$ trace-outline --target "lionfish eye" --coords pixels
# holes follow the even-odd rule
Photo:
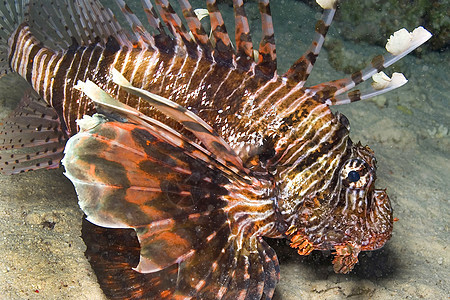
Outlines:
[[[347,176],[348,181],[351,182],[357,182],[360,178],[360,174],[356,171],[350,171]]]
[[[345,162],[341,169],[341,181],[343,185],[347,188],[355,189],[359,189],[364,188],[372,182],[373,178],[373,171],[369,165],[363,160],[359,158],[352,158]]]

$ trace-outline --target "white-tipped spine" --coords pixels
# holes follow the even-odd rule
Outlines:
[[[397,31],[389,38],[385,47],[388,52],[396,56],[406,52],[407,53],[418,47],[430,38],[431,38],[432,34],[424,28],[420,26],[415,29],[411,32],[409,32],[404,28]]]
[[[380,72],[372,76],[373,82],[372,81],[372,86],[374,90],[382,90],[388,88],[394,88],[399,87],[407,83],[407,79],[405,77],[402,73],[393,73],[392,78],[389,78],[384,72]]]
[[[336,4],[336,0],[316,0],[316,3],[322,7],[324,9],[332,9],[334,8]]]

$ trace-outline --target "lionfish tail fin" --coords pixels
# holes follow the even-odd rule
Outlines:
[[[200,146],[166,125],[143,115],[111,97],[92,82],[78,83],[78,88],[106,109],[100,110],[105,115],[99,114],[79,120],[80,132],[72,137],[67,144],[63,161],[67,176],[73,183],[78,194],[80,207],[86,214],[89,221],[96,225],[111,228],[131,228],[135,230],[140,246],[139,257],[132,266],[138,275],[127,272],[129,277],[120,280],[134,282],[133,291],[147,298],[157,298],[198,297],[202,299],[214,299],[218,298],[241,299],[271,297],[279,278],[279,267],[275,253],[260,236],[273,231],[275,214],[270,196],[266,194],[268,184],[241,173],[239,165],[233,165],[229,153],[218,153],[224,146],[213,145],[223,143],[201,122],[169,100],[133,87],[118,73],[112,75],[114,82],[133,94],[148,100],[157,109],[180,122],[198,138],[205,147]],[[109,277],[103,281],[103,288],[117,288],[117,278]],[[142,277],[147,277],[153,284],[144,283]],[[120,267],[115,266],[112,277]],[[99,268],[108,268],[101,262]],[[96,272],[105,276],[106,272]],[[110,264],[118,263],[115,259]]]
[[[310,90],[318,94],[320,100],[330,105],[336,105],[345,104],[373,97],[384,93],[404,85],[407,81],[402,74],[396,73],[390,78],[381,71],[399,60],[431,38],[432,34],[422,27],[418,27],[414,31],[409,32],[405,29],[400,30],[391,35],[386,45],[387,54],[383,56],[379,55],[374,57],[370,66],[360,71],[353,73],[350,77],[325,83],[310,87]],[[371,87],[362,91],[358,90],[348,91],[363,82],[370,78],[374,79]]]
[[[297,85],[303,86],[310,74],[323,45],[327,33],[336,12],[337,0],[330,1],[316,1],[324,10],[321,19],[317,21],[315,28],[315,35],[312,43],[307,52],[300,57],[283,76]]]
[[[67,135],[59,118],[55,110],[47,104],[33,91],[29,90],[25,94],[18,106],[7,119],[2,122],[0,126],[0,172],[4,174],[15,174],[33,170],[45,168],[47,169],[58,168],[63,155],[64,146],[67,139]]]
[[[0,78],[11,71],[11,68],[9,64],[9,49],[8,40],[18,27],[24,20],[26,13],[28,10],[27,8],[29,0],[23,0],[19,1],[13,0],[5,0],[0,3],[0,70]]]

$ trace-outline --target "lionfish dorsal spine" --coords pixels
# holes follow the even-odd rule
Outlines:
[[[128,80],[142,88],[150,89],[154,93],[169,97],[181,98],[190,93],[189,86],[211,87],[196,93],[196,98],[181,105],[199,104],[201,97],[207,95],[212,99],[208,104],[215,109],[220,106],[219,100],[223,94],[229,103],[240,97],[250,84],[252,104],[251,112],[256,121],[249,125],[252,130],[284,118],[290,118],[294,112],[307,104],[310,99],[329,105],[349,102],[379,94],[380,90],[363,92],[354,91],[344,96],[338,95],[369,78],[371,74],[398,60],[403,54],[385,58],[386,63],[380,63],[379,59],[374,60],[376,66],[355,74],[349,78],[304,89],[302,85],[310,72],[323,43],[324,38],[335,11],[335,6],[325,7],[322,17],[318,22],[315,39],[306,54],[288,72],[287,78],[276,75],[276,55],[272,20],[268,1],[261,0],[259,7],[262,19],[263,37],[261,42],[258,62],[254,63],[248,56],[252,49],[248,23],[241,1],[235,0],[236,39],[240,40],[235,54],[221,14],[215,1],[209,0],[207,4],[215,44],[211,50],[200,23],[192,14],[192,9],[187,1],[182,3],[183,14],[189,19],[189,33],[168,1],[156,1],[156,7],[163,21],[162,23],[149,2],[144,1],[144,10],[151,26],[158,28],[160,34],[150,35],[123,0],[118,1],[135,34],[132,42],[114,19],[112,13],[97,2],[78,0],[80,5],[66,4],[72,12],[69,17],[59,12],[64,8],[60,4],[36,17],[31,13],[30,24],[34,24],[46,17],[57,20],[49,25],[56,35],[67,27],[75,35],[69,39],[65,36],[65,43],[72,45],[65,51],[41,50],[42,45],[37,45],[39,39],[34,39],[31,34],[26,34],[30,41],[14,39],[15,47],[11,53],[15,56],[14,69],[30,81],[34,80],[39,93],[50,103],[59,109],[71,131],[76,132],[75,120],[94,109],[90,100],[71,88],[77,81],[92,78],[123,100],[135,107],[140,107],[142,101],[128,94],[108,80],[109,71],[113,67],[126,76]],[[245,102],[241,108],[233,104],[233,113],[248,113]],[[165,34],[162,24],[168,27],[177,38],[172,38]],[[265,111],[276,112],[275,119],[267,120]],[[185,84],[187,88],[171,94],[179,83]],[[97,25],[95,30],[84,28],[81,23]],[[90,23],[80,22],[88,17],[90,11],[94,12]],[[40,75],[33,76],[33,70],[46,70]],[[224,80],[214,80],[215,73],[220,73]],[[241,124],[238,118],[231,121],[231,115],[225,120]],[[411,50],[421,43],[413,45],[403,52]],[[161,76],[165,73],[177,72],[170,76]],[[208,51],[212,52],[213,62]],[[58,55],[53,60],[52,55]]]
[[[236,62],[239,66],[245,70],[248,70],[254,63],[254,53],[252,40],[249,25],[244,6],[243,0],[234,0],[233,2],[235,18],[235,29],[236,51]]]
[[[151,47],[152,49],[156,49],[155,42],[153,36],[146,30],[144,26],[123,0],[116,0],[116,2],[121,9],[122,12],[133,31],[138,37],[138,43],[141,43],[140,47]]]
[[[159,10],[161,16],[164,22],[168,27],[171,32],[174,36],[179,48],[178,51],[187,52],[187,54],[194,58],[198,57],[198,49],[196,43],[182,22],[181,19],[167,0],[155,0],[156,4]]]
[[[233,61],[234,52],[231,41],[229,36],[221,13],[215,0],[207,0],[206,3],[210,18],[212,34],[215,42],[215,46],[213,54],[215,61],[231,66]]]
[[[418,27],[414,31],[410,33],[403,29],[396,32],[391,37],[386,45],[387,54],[374,56],[371,61],[371,65],[359,71],[355,72],[348,77],[342,79],[329,82],[310,87],[311,91],[317,92],[319,96],[319,100],[325,102],[329,105],[336,105],[345,104],[376,96],[392,90],[401,86],[407,82],[402,75],[396,77],[396,80],[391,81],[384,86],[371,87],[362,91],[358,90],[348,91],[371,78],[375,75],[399,60],[431,38],[432,34],[422,27]],[[401,38],[395,38],[398,32],[407,37]],[[395,52],[390,49],[395,47]]]
[[[321,18],[317,22],[315,26],[315,34],[312,43],[306,53],[301,56],[289,69],[283,76],[294,83],[298,85],[303,86],[308,78],[312,70],[318,56],[322,48],[326,35],[331,24],[333,20],[336,10],[336,3],[330,8],[324,9]]]
[[[211,59],[211,56],[213,49],[210,39],[208,35],[200,22],[191,5],[188,0],[180,0],[179,3],[182,10],[183,15],[187,22],[189,28],[196,42],[202,50],[203,56],[207,59]]]
[[[262,27],[262,38],[259,47],[259,56],[257,64],[255,71],[256,74],[260,73],[264,76],[271,78],[276,76],[277,67],[276,50],[274,31],[272,17],[271,13],[269,0],[259,0],[259,9],[261,17]]]

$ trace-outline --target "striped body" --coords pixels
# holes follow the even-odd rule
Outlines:
[[[214,64],[200,56],[196,60],[189,56],[182,57],[148,49],[138,49],[116,48],[109,43],[105,47],[94,45],[58,53],[44,47],[30,34],[28,26],[24,26],[16,33],[12,44],[16,46],[11,56],[11,67],[29,81],[35,90],[50,104],[57,109],[62,108],[62,114],[71,134],[77,133],[76,120],[95,111],[91,100],[72,87],[79,81],[91,80],[126,104],[150,116],[159,116],[148,103],[121,90],[108,79],[111,68],[119,70],[133,85],[160,95],[189,108],[213,127],[247,163],[247,167],[259,166],[261,154],[274,151],[278,153],[264,163],[268,169],[277,169],[276,180],[283,183],[280,187],[282,196],[279,201],[281,211],[291,216],[296,207],[311,193],[329,193],[336,188],[336,182],[331,181],[342,159],[349,157],[349,150],[347,146],[348,130],[331,112],[328,106],[315,100],[315,93],[301,88],[278,76],[266,80],[254,76],[254,68],[247,71],[218,64]]]

